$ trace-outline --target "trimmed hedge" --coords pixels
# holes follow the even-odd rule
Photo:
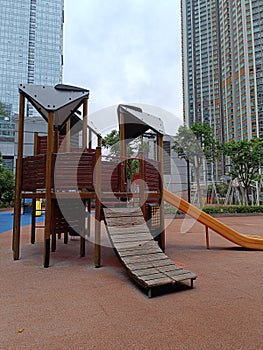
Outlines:
[[[216,206],[206,207],[202,208],[203,211],[209,214],[213,214],[232,213],[263,213],[263,205],[259,205],[261,206]]]
[[[261,206],[210,206],[202,208],[202,211],[206,212],[208,214],[212,214],[210,215],[217,214],[225,214],[252,213],[263,213],[263,205],[259,205]],[[164,209],[165,214],[169,214],[173,215],[178,214],[183,214],[182,212],[178,210],[174,207],[165,204]]]

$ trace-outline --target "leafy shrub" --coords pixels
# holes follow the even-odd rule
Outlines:
[[[259,206],[220,206],[208,207],[204,207],[202,210],[207,213],[210,214],[234,213],[263,213],[263,206],[261,205]]]
[[[5,168],[5,167],[2,163],[2,156],[0,152],[0,206],[1,208],[5,207],[9,207],[13,205],[14,193],[14,177],[13,172]]]
[[[228,214],[249,213],[263,213],[263,205],[259,205],[261,206],[211,206],[202,208],[202,211],[206,212],[208,214],[212,214],[210,215],[217,214]],[[172,215],[176,215],[184,214],[176,208],[171,206],[167,204],[164,205],[164,210],[165,214]]]

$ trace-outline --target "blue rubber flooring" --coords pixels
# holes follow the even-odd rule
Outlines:
[[[0,234],[13,229],[13,213],[11,212],[0,212]],[[21,226],[25,226],[31,224],[31,214],[25,214],[21,215]],[[40,216],[36,217],[36,222],[38,223],[40,222],[44,222],[44,214],[43,214]]]

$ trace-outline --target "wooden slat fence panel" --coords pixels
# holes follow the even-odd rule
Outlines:
[[[95,165],[95,150],[89,150],[82,153],[74,152],[76,153],[58,153],[56,156],[55,168],[54,177],[54,184],[56,190],[81,190],[94,191],[93,176]]]
[[[104,192],[119,192],[120,190],[120,164],[116,163],[117,162],[106,161],[102,161],[102,171],[101,169],[102,174],[101,181],[102,181],[101,186],[101,190]]]
[[[144,168],[145,180],[150,191],[159,191],[160,187],[160,180],[161,182],[160,173],[160,163],[156,161],[147,159],[147,160],[144,161]]]
[[[36,156],[32,156],[24,158],[22,164],[23,164],[22,181],[22,191],[34,191],[40,189],[44,189],[45,187],[46,164],[46,155],[38,155]]]

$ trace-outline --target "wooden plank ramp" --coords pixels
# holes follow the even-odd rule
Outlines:
[[[148,296],[152,297],[152,288],[167,285],[173,285],[179,282],[191,280],[191,288],[193,288],[193,282],[197,276],[193,273],[177,265],[165,255],[153,237],[144,219],[143,214],[140,208],[104,208],[104,219],[110,240],[117,255],[127,269],[132,279],[138,284],[148,291]]]

